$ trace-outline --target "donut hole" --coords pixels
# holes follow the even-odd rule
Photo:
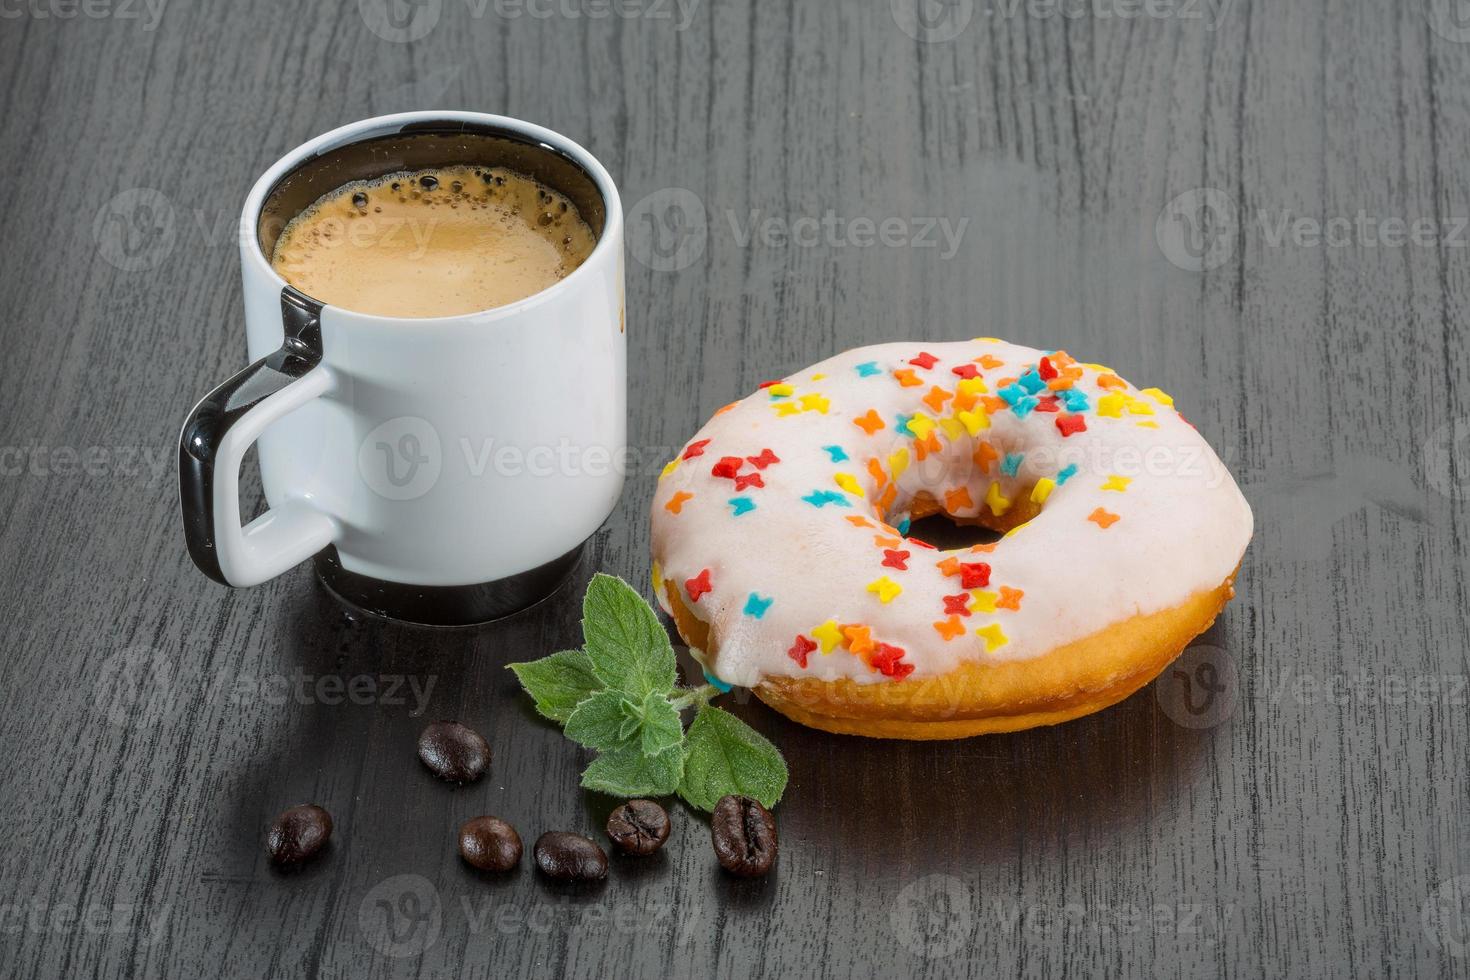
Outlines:
[[[907,536],[919,539],[944,551],[967,549],[977,545],[994,543],[1004,536],[1002,532],[969,519],[956,519],[945,512],[941,511],[912,521]]]

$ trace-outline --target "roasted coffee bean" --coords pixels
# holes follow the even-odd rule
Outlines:
[[[333,829],[333,821],[329,813],[321,807],[313,804],[304,804],[291,807],[278,816],[271,826],[267,836],[267,846],[271,859],[275,864],[283,866],[299,864],[313,857],[328,841]]]
[[[483,775],[490,763],[490,748],[482,736],[465,726],[455,722],[438,721],[429,725],[421,735],[418,744],[418,754],[423,763],[440,778],[457,783],[473,782]]]
[[[482,870],[500,872],[511,870],[519,863],[522,855],[522,842],[517,832],[511,825],[496,817],[487,815],[474,818],[464,824],[459,830],[459,851],[465,861]]]
[[[606,877],[608,864],[606,854],[595,842],[578,834],[567,832],[546,832],[538,839],[534,848],[534,855],[537,866],[542,873],[557,881],[595,881]]]
[[[610,814],[606,826],[607,834],[617,848],[625,854],[640,856],[652,855],[665,843],[670,833],[670,822],[666,812],[658,803],[645,799],[635,799],[621,805]]]
[[[758,877],[766,874],[774,864],[778,850],[777,828],[773,815],[756,800],[743,796],[727,795],[718,802],[713,812],[711,822],[713,845],[720,863],[729,872],[741,877]]]

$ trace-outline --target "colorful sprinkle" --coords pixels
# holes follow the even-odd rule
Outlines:
[[[896,481],[908,467],[910,460],[909,451],[905,448],[901,448],[889,455],[888,460],[889,469],[892,479]]]
[[[962,587],[966,589],[978,589],[986,587],[989,583],[991,572],[991,565],[981,562],[979,563],[959,563],[959,569]]]
[[[1064,484],[1078,472],[1078,465],[1072,462],[1057,473],[1056,482],[1058,486]]]
[[[874,642],[871,636],[870,628],[861,624],[851,624],[843,627],[843,633],[847,640],[848,648],[854,653],[860,654],[871,651],[874,647]]]
[[[756,619],[762,619],[773,602],[773,597],[762,597],[752,591],[747,598],[743,610],[744,614]]]
[[[1021,599],[1024,595],[1024,591],[1005,586],[1000,586],[1000,598],[994,603],[997,608],[1013,611],[1019,611]]]
[[[739,457],[727,456],[722,458],[712,467],[711,474],[716,477],[733,479],[744,464],[744,460]]]
[[[913,672],[914,668],[912,664],[899,662],[905,653],[904,649],[885,643],[878,643],[870,658],[871,665],[885,675],[897,679],[901,679]]]
[[[884,424],[881,418],[873,409],[869,409],[865,414],[852,420],[857,425],[869,436],[884,428]]]
[[[1100,489],[1104,491],[1121,492],[1125,492],[1133,479],[1114,474],[1110,474]]]
[[[733,685],[726,683],[713,674],[706,668],[701,668],[705,681],[713,686],[722,693],[727,693],[733,689]]]
[[[808,664],[808,655],[817,649],[817,644],[803,635],[798,634],[792,646],[788,649],[787,654],[804,670]]]
[[[893,375],[903,387],[911,387],[923,385],[923,381],[916,376],[915,372],[911,369],[906,368],[893,371]]]
[[[1082,415],[1072,414],[1068,415],[1059,415],[1055,421],[1056,426],[1063,437],[1068,437],[1076,433],[1086,431],[1086,421]]]
[[[677,491],[665,505],[665,509],[673,514],[680,514],[684,503],[693,498],[693,494],[685,491]]]
[[[973,610],[984,614],[992,614],[996,612],[997,596],[994,592],[983,590],[976,590],[972,595],[974,601]]]
[[[935,356],[927,352],[921,352],[907,362],[924,369],[930,369],[939,361]]]
[[[834,475],[834,482],[845,491],[858,497],[865,497],[864,490],[853,475],[848,473],[838,473]]]
[[[820,509],[830,503],[846,507],[851,506],[847,499],[841,494],[834,491],[815,490],[800,499]]]
[[[895,430],[900,434],[907,437],[913,438],[917,434],[908,426],[914,416],[901,414],[895,415]]]
[[[779,463],[780,459],[768,448],[763,448],[757,456],[746,457],[748,461],[758,469],[763,469],[770,465]]]
[[[843,642],[843,634],[838,624],[834,620],[829,620],[810,631],[821,646],[821,650],[824,655],[829,653]]]
[[[712,591],[711,570],[705,567],[697,576],[686,580],[685,587],[691,602],[697,603],[703,595]]]
[[[737,517],[756,509],[756,505],[750,497],[738,496],[729,499],[728,503],[732,508],[733,516]]]
[[[1012,500],[1003,495],[998,482],[992,482],[987,491],[985,501],[995,516],[1002,516],[1011,508]]]
[[[947,642],[964,633],[965,629],[957,616],[951,616],[945,620],[934,622],[933,626],[943,639]]]
[[[1175,404],[1172,397],[1156,387],[1149,387],[1141,390],[1140,394],[1148,396],[1163,405],[1171,407]]]
[[[703,455],[704,449],[712,440],[710,439],[704,439],[690,444],[685,450],[682,457],[686,461],[697,457]]]
[[[681,459],[677,457],[665,464],[661,471],[659,479],[661,480],[669,475],[677,469]]]
[[[957,514],[963,511],[974,509],[974,505],[968,487],[960,486],[945,493],[945,509],[950,514]]]
[[[1000,470],[1005,476],[1015,477],[1017,474],[1024,458],[1024,454],[1007,453],[1004,457],[1000,465]]]
[[[795,389],[791,383],[779,382],[768,386],[765,389],[775,398],[787,397],[794,393]]]
[[[847,461],[849,457],[845,450],[841,446],[835,445],[831,445],[822,447],[824,451],[828,453],[831,462],[836,463]]]
[[[1044,504],[1056,485],[1056,481],[1050,478],[1044,477],[1037,481],[1030,495],[1030,500],[1039,505]]]
[[[1093,522],[1103,529],[1106,529],[1119,520],[1120,516],[1110,512],[1099,506],[1088,516],[1087,520]]]
[[[911,552],[904,550],[884,549],[884,558],[881,564],[887,567],[891,567],[900,570],[907,570],[907,560],[911,557]]]
[[[868,377],[881,374],[882,370],[876,362],[870,361],[856,365],[855,369],[860,377]]]
[[[737,492],[751,487],[764,488],[763,478],[759,472],[755,472],[747,474],[735,476],[734,487]]]
[[[969,605],[972,596],[967,592],[943,596],[944,610],[945,614],[951,616],[969,616],[971,611]]]
[[[866,585],[866,591],[876,594],[880,601],[885,604],[889,603],[903,591],[901,586],[885,575]]]
[[[963,379],[970,379],[978,376],[978,369],[972,364],[963,364],[952,368],[951,372]]]
[[[976,630],[977,635],[985,641],[987,652],[994,650],[1008,642],[1008,638],[998,624],[991,624]]]

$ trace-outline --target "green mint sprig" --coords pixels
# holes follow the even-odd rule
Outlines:
[[[583,649],[555,653],[539,660],[509,665],[541,714],[563,725],[565,736],[598,753],[581,777],[583,787],[621,797],[657,796],[677,793],[695,808],[711,812],[718,800],[728,794],[746,795],[771,808],[780,799],[788,779],[787,765],[776,747],[734,715],[709,703],[720,691],[710,683],[694,688],[679,687],[674,650],[654,611],[632,587],[617,577],[598,572],[590,583],[583,602]],[[686,732],[681,713],[692,707],[697,711]]]

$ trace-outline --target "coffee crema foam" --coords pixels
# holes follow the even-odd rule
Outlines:
[[[322,303],[366,314],[406,317],[454,316],[481,311],[523,300],[563,279],[585,261],[597,242],[591,229],[567,197],[528,176],[503,167],[456,166],[390,174],[377,179],[350,183],[326,194],[287,224],[275,246],[271,266],[293,286]]]

